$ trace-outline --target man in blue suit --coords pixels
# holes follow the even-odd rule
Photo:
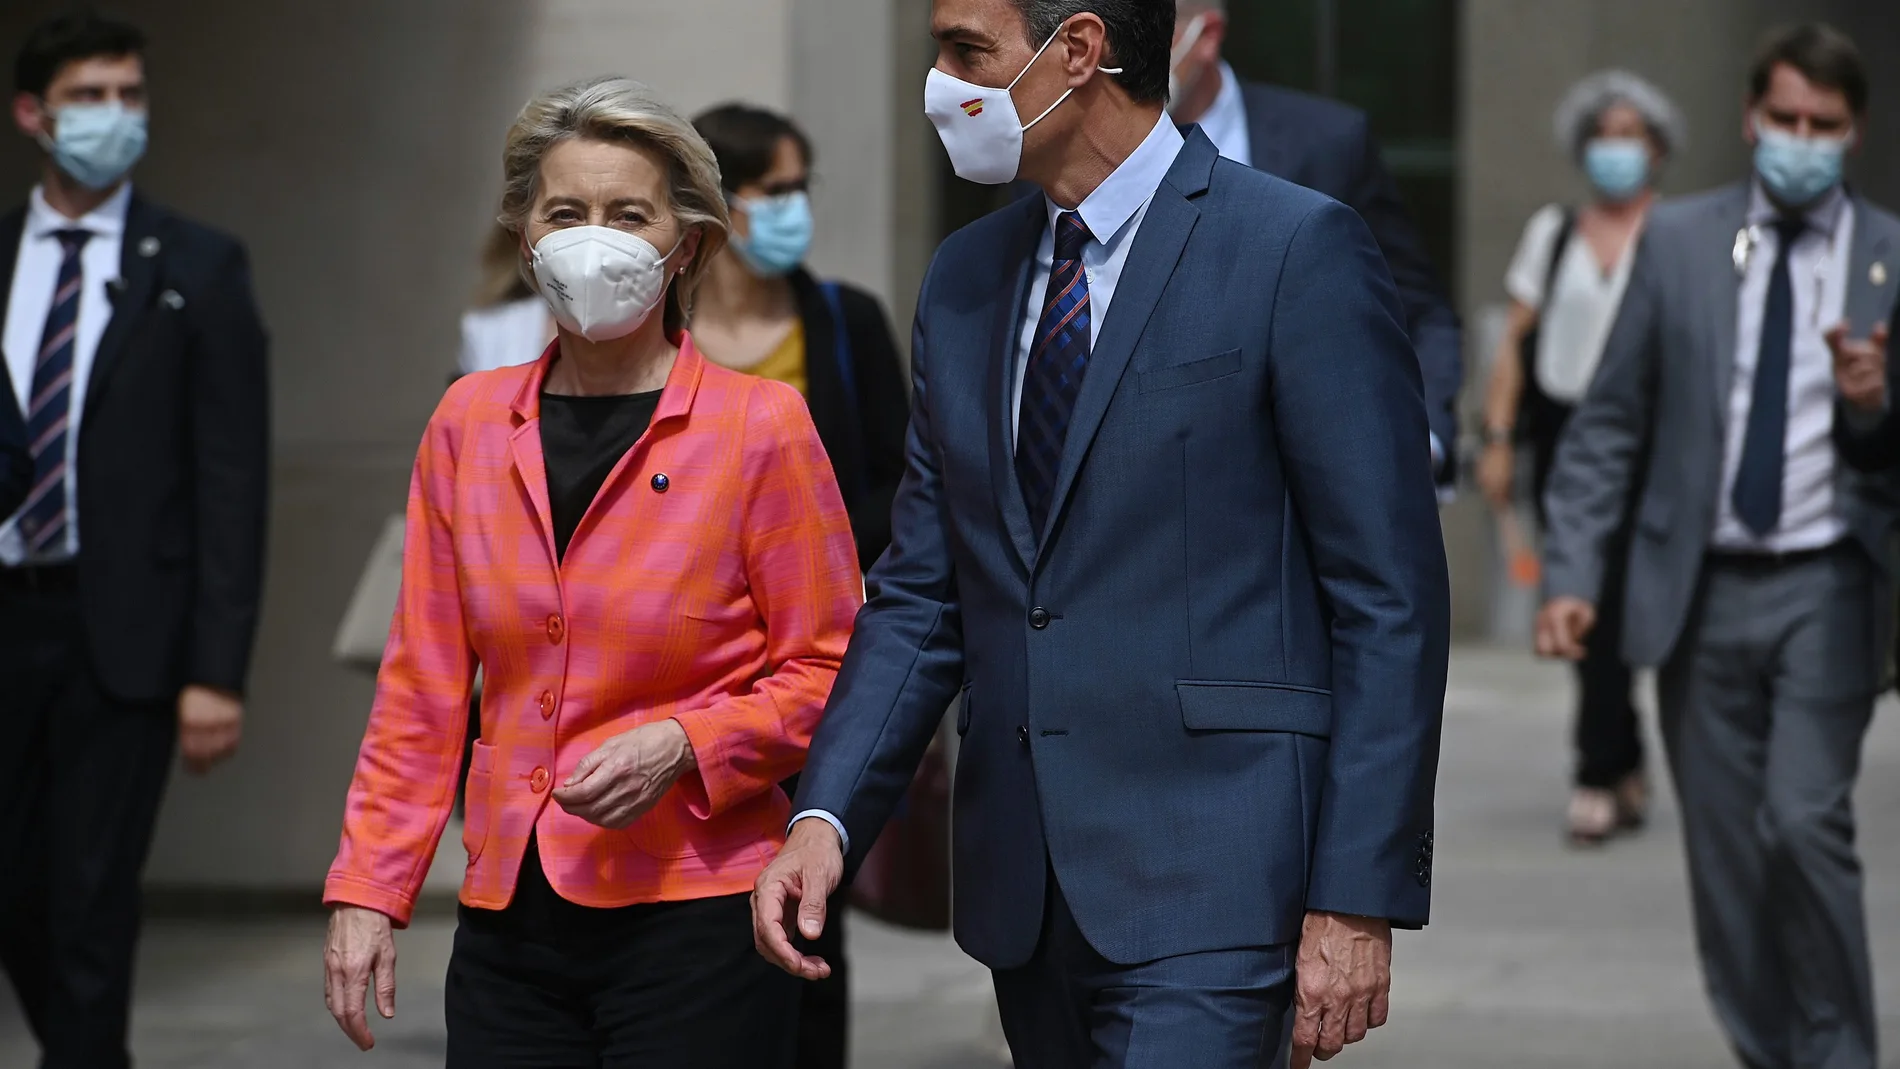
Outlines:
[[[913,345],[914,407],[891,547],[869,576],[871,594],[809,757],[785,850],[758,880],[753,921],[760,950],[796,976],[822,978],[829,966],[791,943],[822,931],[825,899],[870,847],[904,791],[945,707],[963,690],[955,803],[955,933],[962,947],[993,970],[1005,1031],[1020,1067],[1258,1069],[1280,1047],[1287,1006],[1297,1002],[1294,1064],[1335,1053],[1386,1019],[1391,929],[1424,925],[1429,907],[1435,770],[1448,649],[1449,590],[1433,489],[1421,376],[1381,252],[1357,214],[1327,197],[1223,159],[1199,131],[1182,135],[1163,113],[1174,5],[1154,0],[935,0],[932,29],[941,47],[925,101],[959,175],[985,182],[1029,178],[1046,192],[960,230],[940,248],[921,291]]]
[[[1174,87],[1169,106],[1176,123],[1198,123],[1223,156],[1333,197],[1357,211],[1373,232],[1399,290],[1408,329],[1423,372],[1439,481],[1449,484],[1456,473],[1457,399],[1464,378],[1460,325],[1380,153],[1364,112],[1337,101],[1266,84],[1241,81],[1221,56],[1228,25],[1226,0],[1179,0],[1173,57]]]

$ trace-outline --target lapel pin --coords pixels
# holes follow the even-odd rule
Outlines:
[[[166,307],[174,311],[183,309],[186,303],[185,299],[176,290],[166,290],[160,297],[160,302]]]
[[[155,257],[161,249],[161,244],[158,238],[153,236],[149,236],[142,239],[138,246],[138,252],[140,256],[147,258]]]
[[[670,489],[670,478],[664,473],[658,473],[653,476],[651,480],[651,487],[655,492],[664,494]]]
[[[1757,241],[1757,229],[1751,226],[1737,231],[1731,253],[1732,261],[1738,275],[1745,276],[1753,249]]]
[[[1884,262],[1877,261],[1871,265],[1869,273],[1870,283],[1876,287],[1884,287],[1888,280],[1888,271]]]

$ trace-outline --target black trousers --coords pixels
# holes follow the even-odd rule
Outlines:
[[[849,906],[848,887],[834,894],[828,902],[825,930],[816,941],[797,940],[804,952],[822,957],[832,968],[831,976],[821,981],[801,983],[801,996],[796,1031],[795,1069],[845,1069],[848,1055],[849,1003],[850,994],[849,965],[844,952],[846,918]]]
[[[548,883],[531,837],[510,906],[500,912],[462,907],[447,976],[445,1005],[450,1069],[791,1069],[799,995],[798,981],[766,962],[754,949],[748,894],[605,909],[580,906],[560,898]]]
[[[1606,548],[1606,565],[1603,588],[1598,600],[1596,626],[1586,642],[1584,658],[1574,666],[1579,694],[1574,736],[1577,758],[1575,782],[1583,788],[1611,788],[1644,765],[1641,728],[1633,699],[1634,676],[1621,654],[1628,548],[1627,526]],[[1563,426],[1559,421],[1530,442],[1533,455],[1533,489],[1539,521],[1547,525],[1542,499]]]
[[[0,736],[8,740],[0,749],[0,957],[43,1052],[43,1069],[122,1069],[130,1065],[126,1036],[140,914],[139,883],[177,739],[174,702],[128,703],[104,693],[89,662],[77,594],[68,572],[54,569],[28,584],[19,572],[0,576]]]

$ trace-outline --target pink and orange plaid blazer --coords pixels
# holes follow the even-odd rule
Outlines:
[[[551,885],[568,901],[599,907],[747,892],[782,838],[790,804],[776,784],[800,768],[849,637],[862,589],[847,514],[803,400],[791,388],[707,364],[686,337],[647,433],[611,473],[557,566],[540,436],[539,395],[554,349],[535,364],[470,375],[452,386],[428,425],[411,480],[400,599],[347,804],[340,848],[326,882],[325,902],[373,908],[405,925],[453,806],[475,668],[483,668],[481,727],[467,782],[463,903],[493,910],[508,905],[531,830]],[[602,829],[567,813],[549,797],[582,757],[612,736],[667,717],[684,726],[698,763],[653,809],[625,830]]]

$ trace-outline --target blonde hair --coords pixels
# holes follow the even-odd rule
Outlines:
[[[554,145],[576,138],[648,146],[668,159],[668,207],[682,227],[681,238],[695,228],[702,236],[692,263],[670,285],[665,301],[665,325],[674,334],[690,322],[694,296],[714,258],[726,243],[730,224],[718,166],[712,150],[689,122],[642,83],[623,77],[603,76],[570,85],[529,100],[509,131],[503,157],[504,185],[499,222],[515,235],[525,232],[528,214],[538,193],[543,162]]]

